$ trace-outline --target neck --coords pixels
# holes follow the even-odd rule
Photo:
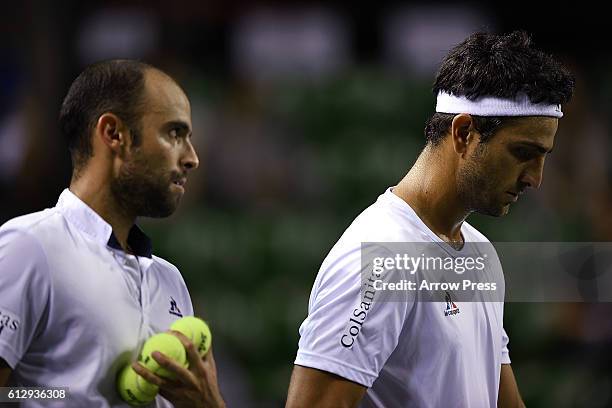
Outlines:
[[[452,163],[445,162],[441,149],[445,149],[445,146],[438,146],[434,148],[428,145],[419,156],[412,168],[393,190],[394,193],[408,203],[425,224],[437,235],[446,242],[462,242],[461,229],[462,224],[470,212],[466,210],[457,193],[455,180],[456,176]]]
[[[102,177],[95,177],[89,174],[85,173],[76,178],[72,179],[69,189],[74,194],[91,208],[112,227],[113,232],[116,238],[122,247],[126,252],[131,252],[128,246],[127,241],[130,230],[135,223],[136,215],[129,213],[117,203],[113,196],[108,182],[104,182]]]

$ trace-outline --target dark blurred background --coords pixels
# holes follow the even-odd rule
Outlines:
[[[448,50],[472,32],[524,29],[532,33],[536,45],[556,55],[577,75],[577,88],[573,101],[565,107],[553,154],[548,159],[542,189],[528,194],[502,220],[476,216],[469,219],[493,241],[609,241],[612,237],[612,176],[609,109],[612,101],[612,55],[605,13],[584,3],[570,7],[556,2],[537,12],[535,2],[494,5],[475,3],[377,3],[366,6],[301,2],[117,1],[45,2],[27,0],[3,5],[0,71],[0,222],[53,205],[70,178],[70,156],[55,123],[60,103],[72,80],[89,63],[106,58],[129,57],[145,60],[167,71],[183,85],[192,102],[195,143],[202,167],[191,177],[182,206],[171,218],[161,221],[141,220],[145,231],[152,236],[156,253],[178,265],[190,288],[197,314],[211,322],[222,390],[231,407],[282,407],[298,342],[298,328],[307,313],[308,295],[321,261],[352,219],[406,173],[424,144],[423,127],[436,102],[430,90],[437,65]],[[529,407],[612,407],[612,307],[608,304],[507,303],[505,325],[510,335],[513,366],[525,401]]]

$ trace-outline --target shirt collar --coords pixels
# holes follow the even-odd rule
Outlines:
[[[115,236],[110,225],[91,208],[73,193],[68,189],[64,189],[59,198],[56,206],[66,218],[70,222],[80,230],[88,235],[100,244],[109,246],[112,248],[122,250],[122,248]],[[130,230],[128,236],[128,244],[135,255],[152,258],[152,248],[151,241],[136,224]]]

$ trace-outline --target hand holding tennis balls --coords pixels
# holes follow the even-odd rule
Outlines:
[[[177,337],[169,333],[159,333],[149,338],[145,343],[139,357],[138,362],[150,371],[159,376],[165,378],[173,378],[174,374],[163,367],[150,355],[155,351],[159,351],[171,359],[186,367],[187,363],[186,353],[182,343]],[[155,399],[159,389],[156,385],[150,383],[136,373],[131,366],[126,366],[119,375],[117,384],[119,392],[122,398],[131,405],[137,406],[149,403]]]
[[[210,348],[212,340],[211,332],[207,324],[202,320],[196,317],[191,316],[187,316],[176,321],[171,325],[170,330],[178,331],[187,337],[194,345],[198,351],[198,354],[202,357],[207,353]]]
[[[146,341],[140,354],[138,362],[153,373],[163,378],[174,379],[175,374],[163,367],[152,357],[152,353],[156,351],[160,352],[172,360],[185,367],[188,366],[187,358],[185,349],[181,341],[175,336],[169,333],[159,333],[151,337]]]
[[[158,351],[180,366],[187,368],[188,364],[185,347],[178,337],[170,333],[160,333],[149,338],[145,343],[137,361],[152,373],[162,378],[175,379],[175,373],[163,367],[153,358],[152,353]],[[117,384],[120,395],[125,401],[134,406],[144,405],[153,402],[160,388],[146,380],[130,366],[126,366],[120,373]],[[170,329],[181,333],[193,343],[200,357],[204,356],[210,348],[212,338],[208,325],[199,318],[188,316],[174,322]]]

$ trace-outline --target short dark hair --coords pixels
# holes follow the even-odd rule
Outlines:
[[[112,112],[124,121],[132,134],[133,143],[138,144],[142,101],[145,87],[145,71],[154,67],[140,61],[120,59],[99,62],[86,67],[72,83],[60,109],[59,122],[60,129],[67,139],[75,174],[84,167],[93,154],[91,132],[100,116],[107,112]]]
[[[453,48],[444,59],[436,76],[432,91],[435,97],[441,91],[472,100],[485,96],[513,99],[520,93],[526,94],[532,103],[563,104],[570,100],[573,92],[575,81],[571,73],[551,56],[533,47],[530,36],[525,31],[515,31],[505,35],[498,35],[487,33],[475,33]],[[455,115],[451,114],[436,113],[426,122],[425,133],[427,142],[435,146],[443,139],[449,128]],[[513,121],[513,117],[490,117],[474,116],[474,127],[481,133],[481,143],[488,141],[498,129]]]

